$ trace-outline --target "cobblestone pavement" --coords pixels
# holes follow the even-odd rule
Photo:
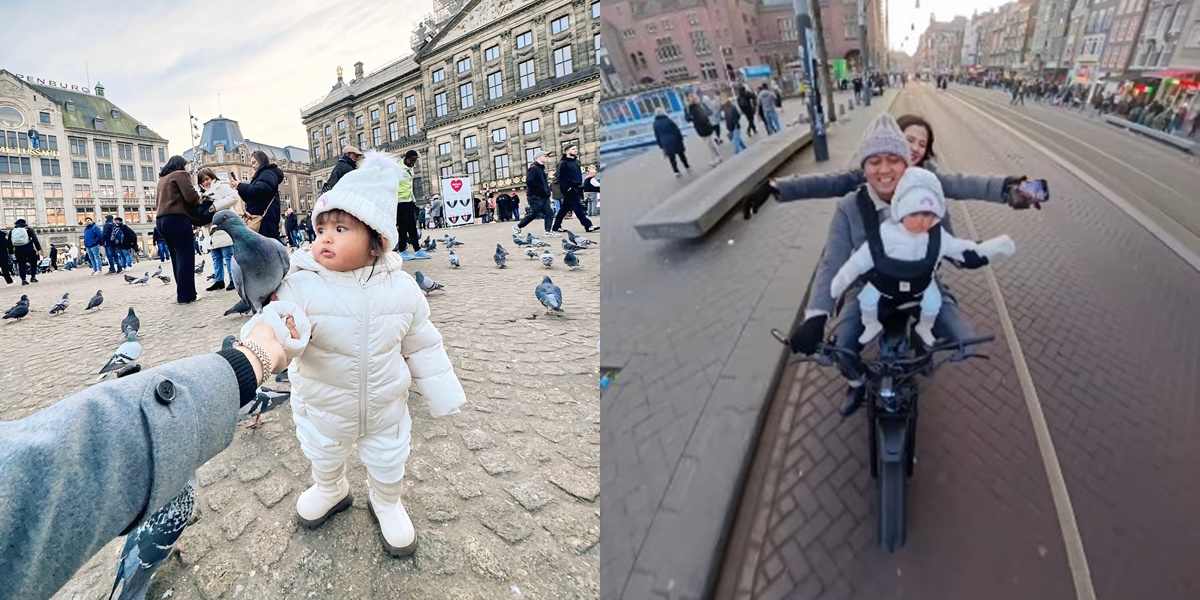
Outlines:
[[[200,599],[231,598],[598,598],[599,468],[598,340],[600,323],[598,247],[578,253],[583,267],[568,272],[558,239],[552,239],[555,262],[550,270],[520,254],[511,240],[511,222],[473,226],[452,232],[467,245],[456,249],[464,267],[453,270],[441,245],[431,259],[406,263],[405,271],[420,270],[448,288],[429,296],[433,316],[469,398],[463,413],[434,421],[417,393],[412,396],[414,431],[405,503],[417,528],[420,546],[414,558],[397,560],[383,554],[377,527],[367,513],[366,471],[356,459],[349,462],[354,507],[313,532],[294,525],[294,502],[310,483],[308,462],[299,450],[288,406],[267,414],[257,432],[240,427],[231,446],[200,470],[199,519],[180,538],[186,554],[182,563],[172,560],[156,573],[148,598]],[[119,276],[92,276],[76,271],[46,274],[36,286],[0,288],[0,305],[11,306],[22,292],[30,295],[34,312],[20,323],[3,323],[5,346],[22,349],[0,363],[0,416],[18,419],[81,388],[120,343],[119,324],[130,305],[139,311],[144,368],[218,348],[223,337],[238,330],[246,318],[220,315],[238,300],[233,292],[202,292],[198,304],[175,305],[172,287],[153,280],[146,286],[128,287]],[[121,540],[115,540],[82,567],[55,598],[104,598],[112,585]],[[564,292],[565,317],[544,316],[533,289],[547,273]],[[46,312],[68,290],[74,302],[66,315],[53,317]],[[499,241],[512,253],[505,270],[497,269],[491,258]],[[107,293],[102,310],[85,313],[81,310],[97,288]],[[134,264],[134,272],[154,271],[158,261]],[[563,225],[580,233],[576,220]],[[199,288],[210,283],[197,276]]]
[[[1200,276],[1127,215],[1063,169],[946,94],[921,85],[901,94],[892,113],[917,112],[932,120],[943,170],[974,173],[1021,173],[1049,179],[1054,197],[1045,210],[1022,212],[980,203],[952,203],[952,215],[960,233],[973,223],[981,239],[1007,232],[1017,242],[1017,255],[992,267],[1029,368],[1060,462],[1098,598],[1195,598],[1200,592],[1200,579],[1188,558],[1200,552],[1192,501],[1200,491],[1200,476],[1189,467],[1200,454],[1193,431],[1200,352],[1200,316],[1190,304],[1200,295]],[[1075,598],[1060,525],[1014,364],[984,273],[946,270],[975,331],[998,336],[987,352],[993,360],[948,365],[924,383],[916,468],[909,496],[908,545],[893,556],[879,550],[874,529],[877,503],[866,463],[866,426],[861,416],[843,423],[833,409],[845,389],[834,373],[797,365],[784,376],[751,475],[722,576],[722,598]],[[1124,180],[1129,191],[1151,191],[1136,169],[1106,164],[1112,178]],[[1017,121],[978,104],[1008,123]],[[1178,173],[1177,182],[1196,181]],[[1073,118],[1072,127],[1090,125]]]

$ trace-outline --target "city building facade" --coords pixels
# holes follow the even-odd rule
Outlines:
[[[10,229],[18,219],[24,219],[38,234],[43,244],[72,242],[82,247],[83,222],[88,216],[102,223],[105,216],[120,216],[141,236],[140,247],[145,248],[153,225],[158,174],[168,158],[166,140],[107,99],[101,83],[93,89],[0,70],[0,129],[5,137],[0,145],[0,229]]]
[[[1071,65],[1063,61],[1068,29],[1071,23],[1071,15],[1077,1],[1084,0],[1042,0],[1037,10],[1036,21],[1029,50],[1031,54],[1031,66],[1034,71],[1046,73],[1056,78],[1060,75],[1064,76]]]
[[[1098,74],[1102,77],[1119,77],[1124,75],[1135,55],[1141,31],[1149,4],[1149,0],[1123,0],[1102,8],[1094,7],[1093,11],[1103,14],[1102,20],[1106,26],[1104,48],[1098,63]]]
[[[1183,35],[1192,4],[1192,0],[1151,0],[1148,5],[1143,25],[1128,68],[1131,72],[1140,75],[1167,68]]]
[[[961,66],[965,33],[969,22],[966,17],[958,16],[947,22],[938,22],[931,13],[929,24],[919,38],[915,61],[919,71],[942,73],[951,72]]]
[[[597,58],[601,31],[600,2],[588,0],[435,1],[437,12],[421,20],[413,38],[413,54],[365,75],[362,62],[355,64],[355,78],[345,83],[339,66],[337,82],[326,96],[300,110],[310,145],[312,182],[317,195],[346,145],[354,145],[365,151],[374,148],[398,155],[410,149],[420,153],[413,191],[420,202],[439,192],[441,178],[462,177],[471,179],[473,189],[523,190],[526,169],[537,149],[552,153],[556,160],[568,145],[578,145],[584,168],[598,161],[599,145],[598,94],[600,86]]]
[[[240,181],[250,181],[254,173],[250,163],[252,153],[261,150],[284,172],[284,179],[279,188],[282,215],[289,206],[297,213],[306,214],[311,211],[316,191],[313,180],[309,173],[309,150],[293,146],[279,147],[244,139],[237,121],[220,116],[204,123],[198,146],[181,154],[192,163],[192,169],[212,168],[221,180],[228,180],[228,174],[233,171]]]

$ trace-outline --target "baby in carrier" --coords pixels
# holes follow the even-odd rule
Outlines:
[[[874,219],[866,219],[867,242],[858,248],[836,274],[831,285],[832,296],[837,299],[860,277],[865,275],[865,284],[858,296],[864,330],[858,341],[864,345],[880,334],[879,303],[885,297],[894,307],[920,299],[920,316],[915,331],[927,346],[934,345],[933,326],[942,304],[942,298],[935,275],[942,257],[962,260],[963,252],[971,250],[990,259],[1015,253],[1014,241],[1004,235],[978,243],[954,237],[940,225],[947,208],[940,181],[931,171],[911,166],[904,173],[897,185],[888,220],[880,224]]]

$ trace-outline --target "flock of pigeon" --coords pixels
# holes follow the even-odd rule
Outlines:
[[[519,230],[515,225],[512,240],[518,248],[525,247],[524,252],[530,259],[538,259],[548,269],[553,266],[554,256],[549,250],[553,245],[536,238],[530,232],[524,237],[519,236]],[[549,276],[545,276],[542,281],[535,289],[535,296],[547,309],[546,313],[555,312],[562,312],[563,298],[561,289],[553,283]],[[563,261],[572,271],[581,265],[575,252],[582,251],[598,243],[565,229],[568,238],[561,240],[564,253]],[[462,266],[461,258],[453,251],[455,247],[465,245],[447,233],[437,240],[427,237],[420,247],[427,252],[436,252],[439,240],[449,251],[448,260],[455,269]],[[414,275],[419,286],[426,295],[434,291],[444,290],[445,286],[435,281],[418,270]],[[507,259],[509,252],[498,242],[493,259],[498,268],[503,269],[507,267]]]

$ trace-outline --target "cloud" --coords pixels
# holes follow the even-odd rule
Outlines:
[[[9,23],[38,23],[53,15],[54,27],[9,28],[5,37],[9,48],[47,48],[51,50],[15,53],[0,65],[9,71],[83,85],[102,82],[108,99],[167,139],[171,153],[178,154],[191,147],[188,125],[188,106],[201,123],[220,114],[238,121],[244,136],[267,144],[308,146],[299,113],[299,108],[325,95],[336,81],[336,66],[343,66],[347,80],[353,77],[353,63],[361,60],[367,73],[411,52],[408,43],[413,21],[432,10],[432,0],[340,0],[336,3],[317,0],[268,1],[253,3],[235,0],[187,1],[168,4],[146,0],[98,0],[82,3],[82,8],[45,0],[9,0],[4,10]]]

